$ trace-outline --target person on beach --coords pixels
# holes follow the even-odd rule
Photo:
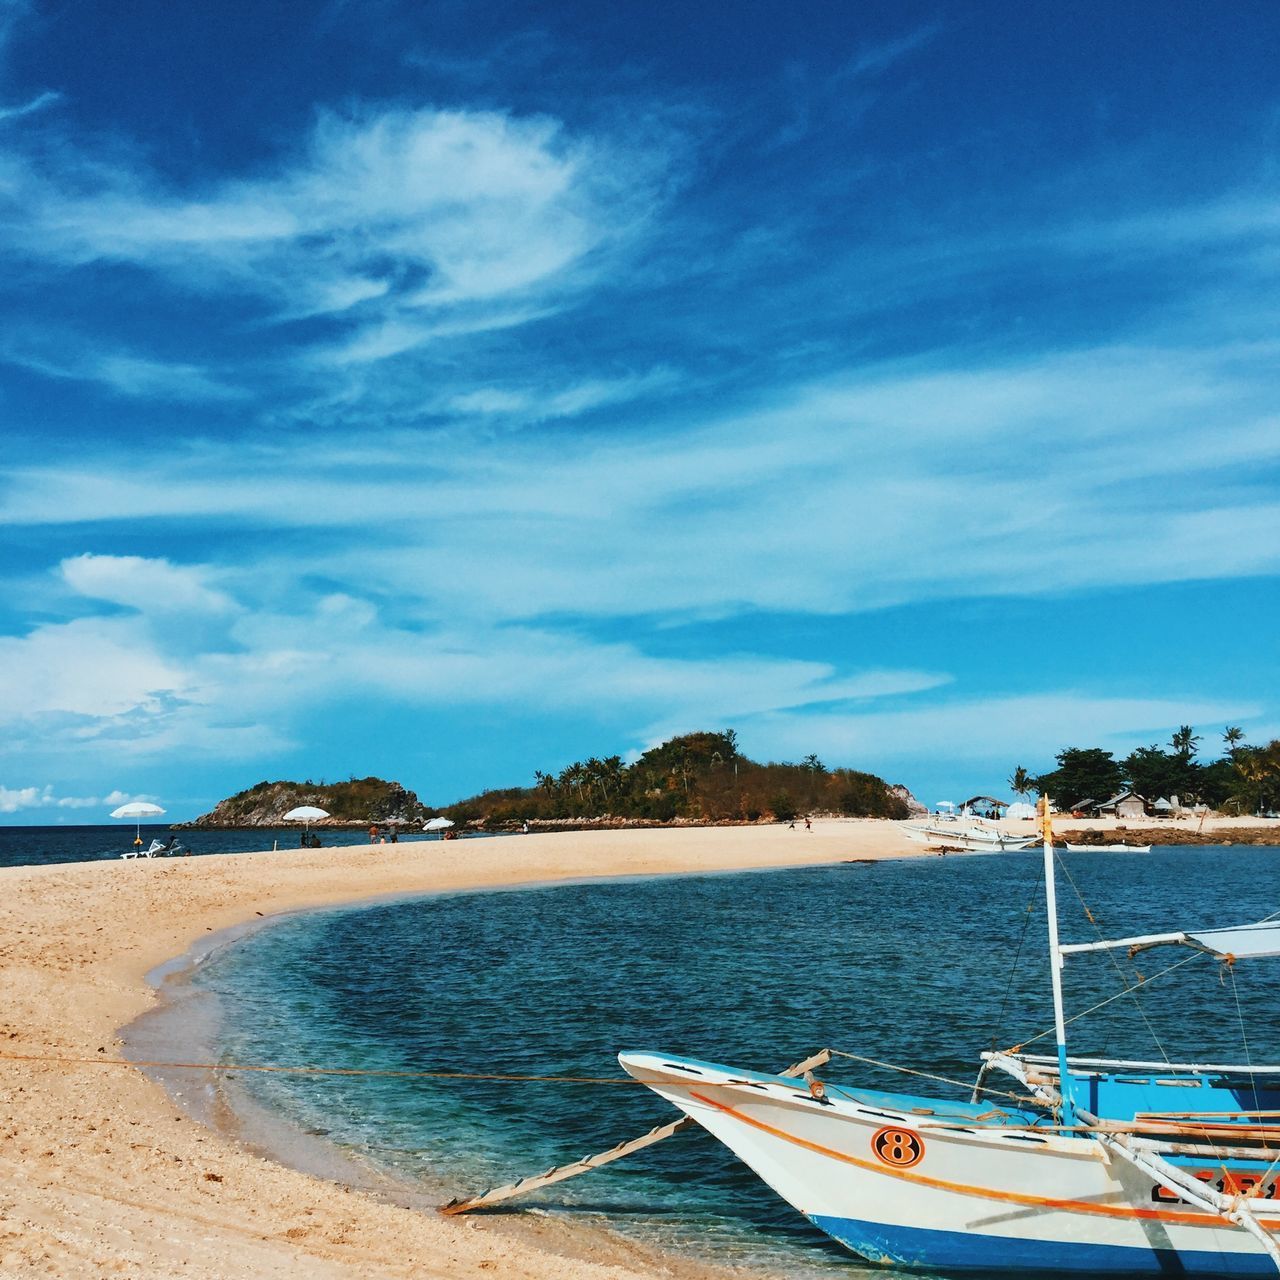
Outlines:
[[[804,824],[806,831],[811,831],[811,823],[810,819],[807,815],[804,820]]]
[[[378,843],[379,831],[377,825],[373,824],[370,828],[369,833],[371,845]]]

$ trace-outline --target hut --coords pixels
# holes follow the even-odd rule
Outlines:
[[[1008,807],[1008,803],[991,796],[977,795],[966,800],[961,807],[961,813],[992,819],[1000,819],[1002,812]]]
[[[1147,809],[1145,799],[1130,789],[1120,793],[1108,800],[1095,806],[1097,814],[1101,817],[1111,817],[1128,819],[1145,817]]]

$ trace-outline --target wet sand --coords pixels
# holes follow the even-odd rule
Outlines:
[[[328,1159],[324,1179],[263,1157],[243,1111],[218,1116],[222,1095],[205,1079],[184,1077],[189,1112],[139,1069],[123,1064],[122,1029],[158,1006],[148,975],[178,957],[206,952],[221,932],[290,912],[378,897],[620,876],[740,870],[919,854],[897,824],[871,820],[818,820],[811,832],[777,826],[555,833],[496,840],[423,843],[145,861],[84,863],[0,869],[0,1277],[188,1277],[229,1280],[253,1277],[510,1277],[514,1280],[628,1280],[632,1277],[676,1276],[694,1280],[714,1273],[610,1234],[530,1214],[454,1219],[404,1206],[402,1191],[317,1149],[297,1156],[302,1165]],[[145,1047],[145,1022],[137,1024],[133,1052]],[[192,1057],[209,1051],[194,1034]]]

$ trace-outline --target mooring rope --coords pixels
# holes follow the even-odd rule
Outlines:
[[[213,1062],[135,1060],[107,1057],[80,1057],[46,1054],[18,1054],[0,1051],[0,1060],[62,1066],[103,1066],[161,1070],[194,1070],[219,1072],[272,1073],[317,1076],[390,1078],[503,1083],[537,1083],[615,1086],[629,1086],[644,1083],[631,1078],[493,1073],[446,1072],[397,1069],[325,1067],[312,1065],[262,1064]]]
[[[587,1086],[626,1086],[647,1085],[644,1081],[632,1078],[565,1075],[541,1075],[500,1072],[455,1072],[381,1068],[361,1068],[257,1063],[137,1060],[104,1056],[82,1057],[51,1054],[20,1054],[0,1050],[0,1063],[4,1061],[53,1066],[128,1067],[153,1070],[184,1070],[229,1073],[239,1072],[324,1077],[405,1079],[508,1084],[561,1084]],[[827,1049],[829,1054],[904,1074],[968,1089],[972,1086],[968,1082],[837,1049]],[[1028,1100],[1026,1096],[989,1088],[989,1093],[1023,1103]],[[685,1082],[669,1081],[675,1088]]]

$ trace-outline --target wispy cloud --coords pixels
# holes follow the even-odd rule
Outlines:
[[[461,308],[472,331],[508,323],[513,300],[539,298],[541,307],[573,290],[591,258],[628,237],[649,215],[664,157],[612,140],[574,136],[555,120],[487,112],[367,107],[341,114],[321,111],[306,143],[269,173],[214,182],[201,191],[179,191],[136,161],[92,159],[65,146],[29,156],[15,150],[8,158],[9,192],[3,206],[10,250],[61,263],[132,263],[202,293],[257,294],[283,317],[326,315],[343,320],[348,348],[366,361],[397,354],[430,339],[436,325]]]
[[[497,439],[459,427],[449,449],[418,451],[414,434],[366,435],[358,451],[313,441],[227,450],[189,444],[140,460],[103,450],[85,468],[15,466],[0,518],[11,525],[192,517],[257,526],[365,530],[352,553],[302,552],[311,571],[439,609],[467,582],[465,612],[472,617],[527,619],[555,613],[597,617],[755,609],[837,613],[970,595],[1009,595],[1270,572],[1280,567],[1280,504],[1258,479],[1280,464],[1271,376],[1257,363],[1242,378],[1235,352],[1117,348],[965,369],[893,365],[855,377],[794,388],[769,406],[658,430],[577,439],[569,450],[553,438]],[[475,391],[463,417],[529,410],[520,392]]]
[[[0,106],[0,126],[10,121],[37,113],[55,105],[62,100],[62,95],[52,91],[43,91],[25,103],[10,107]],[[0,32],[0,40],[4,34]]]
[[[96,383],[121,396],[163,402],[190,401],[230,401],[244,398],[245,393],[211,375],[209,371],[193,364],[165,362],[115,348],[104,340],[65,330],[58,332],[16,327],[0,338],[0,361],[52,378]]]
[[[926,761],[963,759],[971,769],[998,770],[997,782],[1021,762],[1033,772],[1049,769],[1057,752],[1070,745],[1099,745],[1122,757],[1135,747],[1155,741],[1163,743],[1180,724],[1255,724],[1262,710],[1258,701],[1205,698],[1192,692],[1183,697],[1146,698],[1102,695],[1078,688],[1031,694],[934,700],[927,705],[886,710],[868,708],[855,714],[820,711],[813,715],[773,714],[743,719],[737,728],[746,749],[776,750],[797,759],[811,751],[835,760],[869,760],[887,772],[908,770]],[[1259,724],[1259,736],[1266,737],[1266,724]]]
[[[767,145],[771,147],[796,145],[809,138],[815,130],[836,128],[840,133],[855,125],[876,101],[875,81],[886,71],[925,48],[946,30],[941,23],[926,23],[894,38],[862,46],[833,71],[818,73],[811,66],[793,63],[786,68],[780,94],[787,116],[786,122],[772,134]]]

